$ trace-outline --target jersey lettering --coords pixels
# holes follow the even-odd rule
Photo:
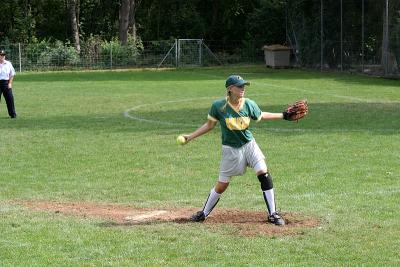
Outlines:
[[[228,129],[233,130],[244,130],[248,128],[250,124],[250,118],[248,117],[239,117],[235,118],[229,117],[231,118],[225,118],[226,126],[227,124]]]

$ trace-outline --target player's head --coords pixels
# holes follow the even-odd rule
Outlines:
[[[5,58],[6,54],[6,52],[4,50],[0,50],[0,58],[2,62]]]
[[[244,88],[246,85],[250,85],[250,83],[242,78],[241,76],[237,75],[230,75],[227,79],[225,83],[226,91],[226,102],[224,106],[221,109],[222,112],[225,112],[226,106],[231,97],[240,98],[244,97]]]
[[[239,92],[240,94],[243,90],[244,93],[244,88],[246,85],[250,85],[250,83],[242,78],[241,76],[237,75],[230,75],[227,79],[225,83],[225,86],[227,90],[227,95],[228,99],[231,95],[233,91],[237,93]]]

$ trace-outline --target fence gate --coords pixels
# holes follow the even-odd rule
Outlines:
[[[178,42],[177,47],[178,67],[191,66],[201,66],[202,64],[202,40],[200,39],[178,39],[177,42]]]
[[[221,65],[223,64],[208,47],[204,42],[203,39],[177,39],[174,44],[159,64],[158,67],[160,67],[168,57],[175,56],[175,67],[191,67],[202,66],[206,63],[208,64],[212,61],[216,62]]]

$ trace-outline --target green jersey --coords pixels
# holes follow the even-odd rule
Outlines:
[[[260,121],[262,116],[262,112],[256,103],[250,99],[244,98],[244,100],[239,108],[240,109],[236,109],[228,102],[227,104],[225,99],[218,100],[213,103],[211,107],[208,115],[208,119],[214,121],[219,121],[221,126],[222,144],[233,147],[238,148],[242,146],[248,142],[254,139],[252,133],[248,130],[251,120]]]

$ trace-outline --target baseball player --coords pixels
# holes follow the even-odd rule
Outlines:
[[[203,222],[210,214],[218,202],[222,194],[227,188],[233,176],[239,176],[244,174],[248,166],[254,170],[261,184],[261,188],[268,212],[268,222],[280,226],[284,225],[285,221],[276,209],[272,177],[267,168],[265,157],[248,128],[252,119],[258,122],[264,120],[297,120],[307,113],[307,110],[299,112],[291,109],[281,113],[275,113],[263,112],[254,101],[244,97],[245,93],[245,87],[251,84],[238,75],[232,75],[227,78],[225,85],[226,89],[226,98],[214,102],[209,110],[207,122],[192,133],[183,135],[186,143],[212,130],[219,121],[221,127],[222,141],[222,159],[220,165],[220,171],[218,180],[210,192],[202,210],[192,215],[190,219],[195,222]]]
[[[2,94],[3,94],[7,107],[9,116],[12,118],[16,118],[17,116],[15,110],[13,93],[12,92],[12,85],[13,79],[15,75],[15,71],[10,61],[5,60],[6,53],[4,50],[0,50],[0,99]]]
[[[254,101],[244,97],[245,90],[245,86],[251,84],[238,75],[230,75],[225,83],[226,91],[226,98],[218,100],[213,103],[208,114],[208,121],[191,134],[184,134],[184,143],[189,142],[198,137],[212,130],[219,121],[221,126],[222,146],[222,157],[218,181],[212,189],[202,210],[195,213],[190,219],[195,222],[203,222],[211,212],[217,204],[223,192],[228,188],[231,177],[245,174],[248,165],[254,170],[261,184],[261,188],[268,211],[268,221],[276,225],[284,225],[285,221],[277,211],[275,205],[274,189],[271,175],[268,171],[264,156],[261,150],[258,146],[252,134],[249,130],[250,121],[253,120],[258,122],[264,120],[278,120],[282,119],[290,121],[297,121],[307,115],[308,111],[308,107],[307,100],[300,100],[292,104],[282,113],[277,113],[263,112]]]

